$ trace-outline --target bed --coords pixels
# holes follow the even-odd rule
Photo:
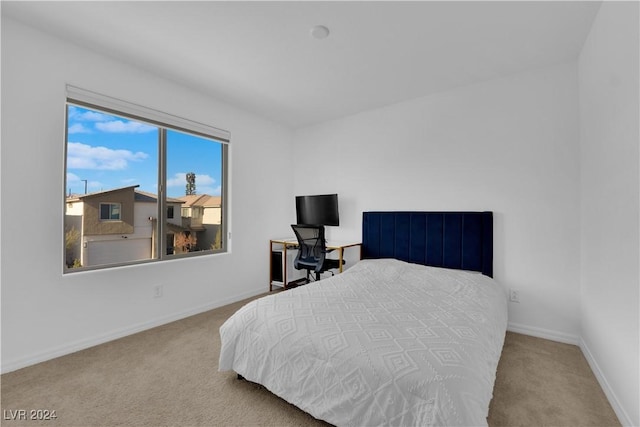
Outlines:
[[[324,280],[254,300],[237,311],[220,327],[221,345],[219,371],[234,371],[247,380],[261,384],[277,395],[317,418],[338,426],[409,425],[430,426],[485,425],[498,362],[504,341],[507,319],[506,292],[492,277],[492,212],[364,212],[363,217],[363,259],[341,274]]]

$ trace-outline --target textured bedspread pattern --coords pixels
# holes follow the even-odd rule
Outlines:
[[[339,426],[408,425],[430,426],[485,425],[507,324],[506,294],[503,288],[491,278],[475,273],[422,266],[391,259],[362,260],[342,274],[308,285],[258,299],[247,304],[226,321],[220,329],[222,344],[219,367],[220,371],[233,370],[248,380],[262,384],[272,392],[317,418]]]

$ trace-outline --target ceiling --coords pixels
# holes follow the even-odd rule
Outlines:
[[[600,1],[433,1],[271,2],[171,1],[111,2],[20,2],[2,1],[2,14],[101,53],[126,62],[293,128],[302,127],[413,98],[527,70],[576,59],[600,6]],[[329,27],[330,35],[322,40],[311,38],[310,29],[319,24]]]

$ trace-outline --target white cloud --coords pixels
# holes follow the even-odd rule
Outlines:
[[[186,185],[186,173],[182,172],[179,172],[174,174],[175,175],[171,178],[167,177],[167,184],[166,182],[167,187],[173,187]]]
[[[221,195],[221,186],[216,186],[218,187],[197,187],[197,193],[200,194],[205,194],[214,196],[218,196]]]
[[[113,120],[114,118],[113,116],[98,112],[89,110],[82,112],[76,107],[69,105],[68,116],[70,120],[79,121],[90,121],[92,122],[103,121],[101,122]]]
[[[94,111],[87,111],[83,113],[78,115],[78,119],[81,120],[85,121],[102,122],[112,120],[113,118],[112,116]]]
[[[99,130],[110,133],[146,133],[154,131],[158,128],[151,126],[138,122],[131,121],[113,120],[114,121],[100,122],[95,123],[95,127]]]
[[[116,150],[100,146],[96,147],[81,143],[73,142],[68,142],[67,168],[72,169],[87,169],[110,170],[122,170],[127,168],[129,162],[134,161],[142,161],[149,156],[143,152],[134,152],[127,150]]]
[[[85,126],[80,123],[76,123],[68,127],[68,133],[71,134],[87,133],[91,133],[91,130],[86,128]]]
[[[67,172],[67,178],[66,183],[70,192],[72,187],[76,187],[76,189],[79,185],[81,189],[85,185],[84,180],[81,179],[80,176],[73,173]],[[94,191],[99,190],[104,187],[100,181],[90,180],[87,183],[87,187],[90,191]]]
[[[143,123],[124,119],[119,119],[115,116],[91,110],[83,110],[70,105],[68,115],[70,124],[69,129],[69,133],[88,133],[92,131],[80,122],[92,122],[96,129],[104,132],[113,133],[145,133],[154,131],[158,128]]]
[[[78,175],[71,173],[68,172],[67,175],[67,180],[66,178],[67,183],[76,183],[80,182],[80,178]]]
[[[216,183],[215,179],[206,174],[202,174],[200,175],[196,174],[196,185],[201,185],[203,186],[212,185]]]

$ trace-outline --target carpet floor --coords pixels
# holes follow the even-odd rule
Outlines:
[[[327,426],[258,385],[238,380],[233,372],[217,372],[220,346],[218,329],[226,319],[247,301],[242,301],[156,328],[0,376],[3,426],[149,426]],[[489,426],[620,426],[616,416],[578,347],[508,332],[500,361],[488,420]],[[30,419],[30,410],[55,411],[56,418],[51,420],[22,420],[22,414]]]

